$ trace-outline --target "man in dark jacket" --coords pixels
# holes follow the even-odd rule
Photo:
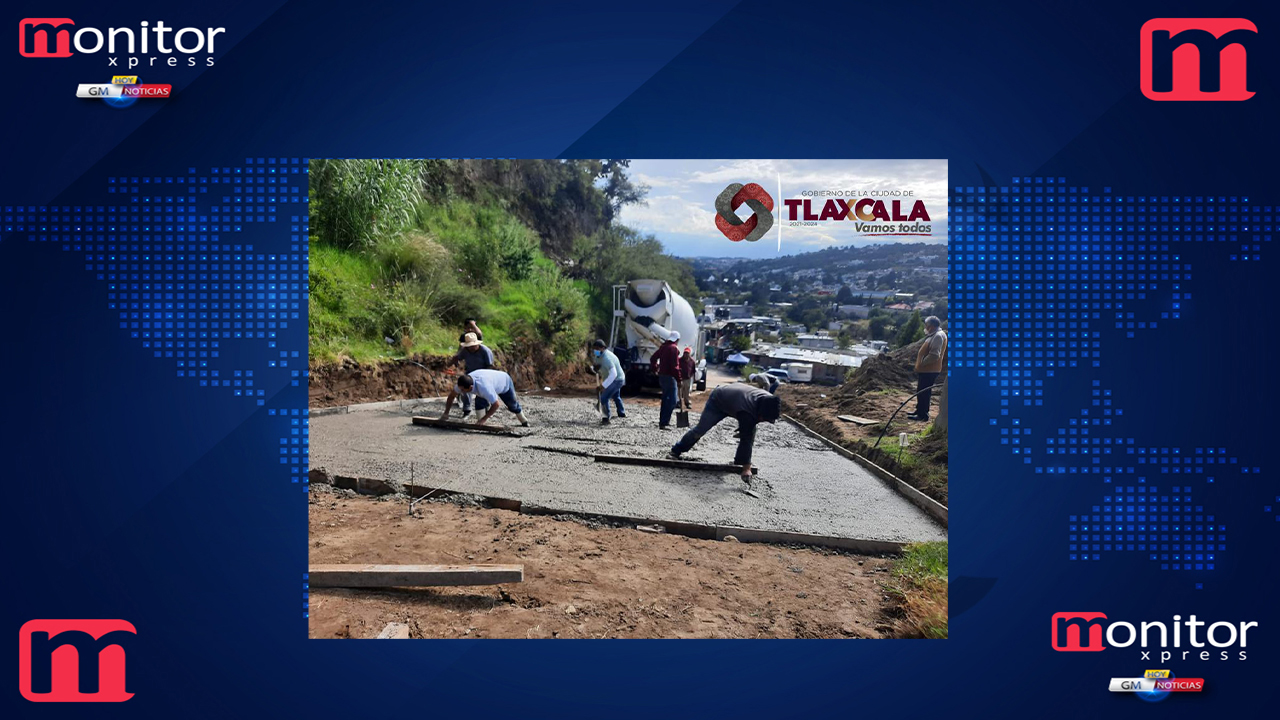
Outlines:
[[[492,351],[482,344],[476,333],[468,331],[460,339],[460,348],[450,362],[455,363],[460,362],[464,364],[464,372],[468,374],[480,369],[492,369],[494,365]],[[471,412],[471,399],[469,394],[462,394],[462,417],[467,417]],[[474,322],[470,325],[474,328]]]
[[[751,463],[756,427],[759,422],[775,422],[780,415],[780,399],[766,391],[747,383],[735,383],[718,387],[711,392],[697,425],[689,430],[671,450],[670,454],[676,458],[689,450],[712,428],[727,417],[738,419],[739,442],[733,463],[742,467],[741,473],[743,481],[749,483],[751,478]]]
[[[670,336],[651,356],[650,369],[658,375],[661,392],[661,399],[659,429],[667,429],[671,416],[678,403],[678,386],[681,375],[679,364],[679,350],[677,346],[680,337],[678,332],[672,331]]]

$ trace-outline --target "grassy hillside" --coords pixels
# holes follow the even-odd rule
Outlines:
[[[340,160],[311,162],[310,336],[312,361],[326,362],[345,357],[368,362],[420,353],[453,353],[465,318],[476,318],[490,347],[505,348],[522,343],[549,349],[560,362],[571,359],[609,321],[610,284],[655,273],[692,296],[693,280],[689,265],[664,254],[660,242],[612,222],[618,202],[637,201],[643,190],[631,187],[622,171],[626,161],[414,161]],[[627,189],[626,197],[612,198],[610,187]]]

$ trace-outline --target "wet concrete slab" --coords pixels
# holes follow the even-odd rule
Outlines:
[[[310,418],[310,465],[336,475],[362,476],[430,486],[495,497],[567,511],[896,542],[946,540],[946,529],[865,469],[784,420],[759,426],[753,461],[760,469],[751,489],[760,497],[750,497],[736,474],[658,467],[598,463],[589,457],[532,449],[534,445],[586,452],[663,457],[684,431],[657,429],[657,407],[635,404],[628,406],[628,417],[600,427],[592,398],[520,398],[532,425],[523,429],[504,408],[489,421],[515,427],[518,438],[411,425],[412,415],[440,416],[444,401],[427,401],[409,409],[386,407]],[[732,463],[737,441],[732,435],[737,422],[727,419],[706,436],[683,458],[718,463]]]

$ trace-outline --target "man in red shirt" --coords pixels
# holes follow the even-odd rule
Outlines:
[[[678,403],[678,386],[681,375],[679,363],[679,350],[677,346],[680,337],[678,332],[672,331],[669,338],[651,355],[650,369],[658,375],[661,391],[661,401],[659,429],[668,429],[671,416]]]
[[[691,402],[690,397],[692,386],[696,373],[696,365],[690,347],[685,347],[679,361],[681,375],[679,387],[679,402],[687,410],[691,410]]]

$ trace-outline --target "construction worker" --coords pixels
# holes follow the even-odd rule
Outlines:
[[[601,377],[600,404],[603,415],[600,425],[610,425],[610,414],[609,403],[611,399],[616,405],[618,418],[626,418],[624,406],[621,397],[621,392],[626,382],[625,375],[619,360],[613,352],[607,348],[605,342],[601,339],[596,339],[593,344],[592,354],[594,363],[597,367],[597,375]]]
[[[941,322],[937,316],[929,316],[924,320],[926,335],[918,351],[914,369],[917,375],[917,405],[915,411],[906,417],[910,420],[919,421],[928,421],[932,390],[945,364],[948,342],[947,334],[940,328]]]
[[[450,361],[455,364],[460,362],[464,365],[464,373],[471,373],[477,370],[494,368],[494,360],[491,350],[483,345],[475,331],[462,334],[459,350]],[[471,400],[469,395],[465,394],[462,397],[462,417],[466,418],[471,412]],[[472,328],[475,322],[471,322]]]
[[[653,354],[650,361],[650,369],[658,375],[661,391],[661,399],[659,429],[668,429],[671,416],[678,404],[678,386],[680,378],[679,355],[678,343],[681,335],[673,330],[668,338]]]
[[[483,334],[473,318],[467,318],[464,322],[464,329],[459,341],[461,343],[466,334],[470,333],[475,334],[477,339],[483,341]]]
[[[748,378],[749,382],[772,394],[776,395],[780,382],[776,377],[767,373],[753,373]]]
[[[679,365],[681,376],[679,386],[679,402],[686,411],[691,409],[690,395],[694,378],[696,374],[696,364],[690,347],[685,347],[679,361]]]
[[[689,430],[671,449],[670,455],[677,459],[691,448],[716,425],[727,417],[733,417],[738,420],[739,442],[733,463],[742,467],[741,476],[744,482],[751,483],[751,463],[756,427],[759,422],[774,422],[780,417],[780,401],[778,397],[748,383],[734,383],[715,388],[710,394],[697,425]]]
[[[484,415],[476,421],[476,425],[483,425],[496,411],[499,398],[507,409],[516,415],[522,426],[528,427],[529,423],[517,399],[511,377],[508,373],[493,369],[483,369],[459,376],[456,384],[447,397],[445,410],[440,419],[447,420],[457,396],[475,394],[475,407],[477,411],[485,411]]]

